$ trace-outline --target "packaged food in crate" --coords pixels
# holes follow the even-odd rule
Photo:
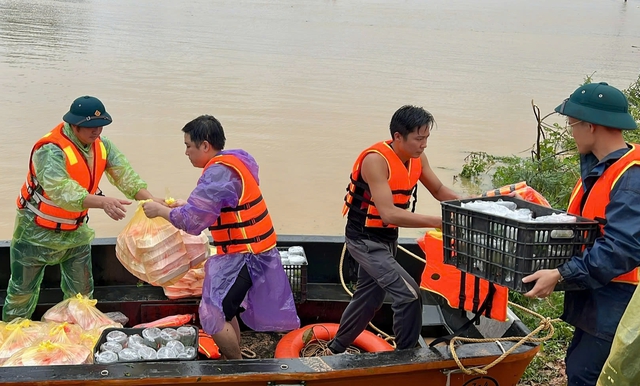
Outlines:
[[[540,269],[553,269],[567,261],[573,256],[580,255],[585,247],[591,246],[599,234],[599,227],[596,221],[577,216],[508,196],[494,196],[442,202],[442,227],[444,247],[444,262],[454,266],[463,271],[523,293],[533,288],[534,283],[522,283],[522,278]],[[564,282],[556,286],[556,290],[571,290]]]
[[[289,247],[278,247],[283,267],[289,279],[295,302],[300,303],[305,302],[307,297],[307,267],[308,263],[304,249],[302,246],[293,246]]]
[[[185,325],[180,327],[172,327],[160,328],[156,327],[144,328],[108,328],[104,330],[94,349],[94,363],[105,364],[119,362],[170,361],[194,360],[197,356],[199,334],[197,327],[190,325]]]

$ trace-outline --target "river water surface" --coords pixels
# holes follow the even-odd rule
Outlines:
[[[74,98],[87,94],[101,98],[115,122],[103,131],[125,154],[156,196],[187,197],[202,170],[193,168],[185,156],[181,127],[199,114],[213,114],[223,123],[227,137],[227,148],[244,148],[256,157],[261,166],[261,185],[279,234],[343,234],[344,221],[340,212],[351,165],[360,151],[372,143],[387,138],[389,120],[396,109],[405,104],[424,106],[438,121],[426,152],[440,180],[461,192],[463,188],[452,178],[459,172],[467,153],[476,149],[502,155],[525,152],[535,139],[535,122],[531,109],[532,98],[544,112],[549,112],[583,81],[584,77],[595,72],[594,78],[625,89],[640,73],[640,3],[635,0],[550,0],[526,1],[501,0],[311,1],[287,0],[255,1],[85,0],[0,0],[0,200],[0,240],[12,237],[16,196],[26,174],[29,153],[35,141],[59,122]],[[90,222],[99,237],[116,236],[129,220],[115,222],[94,208]],[[418,212],[440,214],[439,204],[422,188]],[[104,179],[101,188],[108,194],[122,196]],[[425,230],[403,230],[404,236],[417,236]],[[128,220],[136,208],[130,206]]]

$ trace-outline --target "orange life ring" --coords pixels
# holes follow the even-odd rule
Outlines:
[[[338,330],[339,324],[333,323],[322,323],[309,325],[299,329],[291,331],[281,338],[277,345],[274,356],[276,358],[298,358],[304,345],[302,337],[304,332],[312,328],[317,339],[329,340],[334,338]],[[369,331],[365,330],[354,341],[353,345],[367,352],[393,351],[394,349],[388,342]]]

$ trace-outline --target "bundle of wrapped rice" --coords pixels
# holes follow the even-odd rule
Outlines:
[[[126,269],[139,279],[156,286],[169,286],[176,283],[187,273],[190,268],[198,265],[209,256],[209,240],[204,232],[197,236],[188,234],[176,228],[170,223],[164,219],[159,217],[151,219],[147,218],[142,209],[142,205],[139,205],[134,216],[129,223],[118,236],[116,242],[116,256]]]
[[[194,268],[200,266],[210,255],[210,248],[208,236],[203,232],[199,235],[195,236],[187,233],[180,230],[181,235],[188,255],[190,260],[190,268]]]
[[[202,288],[205,275],[204,270],[204,261],[200,266],[190,269],[185,276],[173,285],[163,287],[163,289],[166,297],[170,299],[177,299],[189,297],[198,297],[202,295]]]
[[[165,295],[170,299],[177,299],[189,297],[200,297],[202,294],[202,288],[205,275],[204,266],[206,261],[212,252],[212,248],[210,247],[208,237],[203,233],[199,236],[195,236],[184,233],[182,238],[185,238],[185,244],[191,259],[191,268],[184,277],[177,282],[171,285],[163,287]]]
[[[179,230],[167,221],[160,217],[152,219],[147,218],[142,209],[142,205],[139,205],[132,219],[118,236],[116,242],[116,256],[127,270],[140,279],[150,284],[159,286],[172,284],[184,276],[190,267],[188,255]]]

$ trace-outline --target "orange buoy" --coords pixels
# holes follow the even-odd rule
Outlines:
[[[322,323],[320,324],[313,324],[290,332],[283,337],[278,343],[275,352],[274,358],[296,358],[300,357],[300,351],[304,348],[303,334],[312,328],[316,339],[329,340],[334,338],[338,330],[339,324],[333,323]],[[387,341],[369,331],[365,330],[353,341],[353,345],[367,352],[393,351],[394,349]]]

